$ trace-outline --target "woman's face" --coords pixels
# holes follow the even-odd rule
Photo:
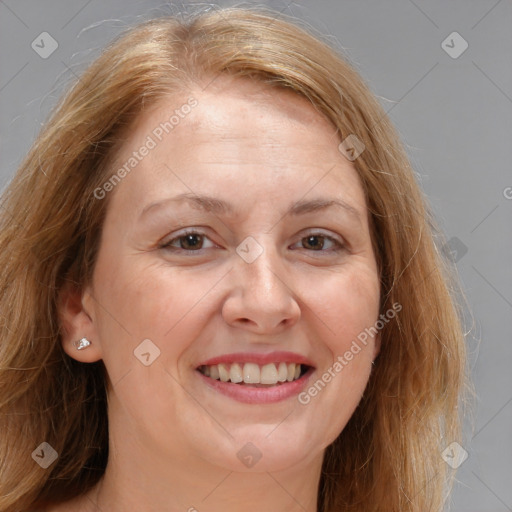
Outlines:
[[[115,185],[105,186],[97,196],[110,195],[93,282],[82,294],[83,314],[77,336],[87,335],[94,343],[86,351],[72,352],[74,358],[103,358],[109,377],[109,421],[111,438],[119,448],[129,442],[136,451],[193,467],[198,462],[237,471],[265,471],[284,469],[316,460],[343,429],[363,395],[379,343],[369,336],[364,344],[356,338],[378,320],[379,278],[372,248],[364,194],[354,166],[338,149],[339,139],[333,127],[303,98],[249,81],[220,78],[205,89],[166,99],[141,118],[128,137],[112,171]]]

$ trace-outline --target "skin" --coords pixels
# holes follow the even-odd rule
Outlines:
[[[138,119],[115,163],[120,167],[156,127],[193,95],[199,104],[110,192],[109,204],[92,284],[80,290],[63,290],[60,314],[65,333],[63,347],[70,356],[84,363],[103,359],[109,375],[110,456],[105,476],[90,493],[51,510],[168,511],[262,511],[315,511],[323,452],[345,427],[363,393],[379,348],[379,338],[372,339],[306,406],[299,403],[296,396],[273,404],[243,404],[208,388],[194,370],[203,360],[223,354],[246,351],[265,353],[283,349],[301,354],[312,360],[316,370],[309,382],[314,383],[350,346],[359,333],[376,322],[379,312],[379,278],[372,248],[364,194],[354,165],[338,151],[339,137],[332,125],[305,99],[287,91],[279,91],[251,81],[219,77],[203,91],[199,86],[180,96],[168,97]],[[211,196],[232,203],[236,215],[206,213],[186,202],[151,208],[139,221],[142,210],[150,204],[183,193]],[[349,204],[359,213],[359,219],[337,207],[295,216],[284,214],[293,202],[317,198],[339,199]],[[160,349],[160,356],[146,367],[133,354],[143,339],[149,339]],[[200,229],[207,236],[193,239],[202,249],[187,254],[179,253],[184,227]],[[250,235],[264,250],[250,265],[235,250]],[[244,467],[236,453],[250,441],[263,456],[252,468]],[[85,335],[93,345],[79,352],[72,343]],[[173,239],[175,252],[158,246]],[[323,237],[331,236],[343,244],[336,252],[337,244]]]

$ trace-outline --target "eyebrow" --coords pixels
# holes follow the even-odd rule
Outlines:
[[[214,215],[239,217],[239,214],[231,204],[223,200],[208,196],[189,193],[185,193],[160,201],[152,203],[146,206],[141,213],[139,219],[147,216],[150,211],[164,206],[170,203],[189,203],[192,207]],[[283,217],[287,215],[297,216],[322,211],[334,207],[342,209],[360,223],[362,222],[360,212],[354,207],[345,201],[338,198],[317,198],[309,200],[300,200],[292,204],[284,214]]]

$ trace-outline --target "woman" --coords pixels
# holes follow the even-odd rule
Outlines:
[[[458,404],[464,377],[464,341],[456,305],[449,292],[454,286],[433,243],[434,225],[400,142],[386,115],[355,71],[325,44],[294,24],[258,11],[227,9],[198,15],[186,23],[174,18],[157,19],[133,28],[112,44],[87,70],[58,107],[6,191],[3,202],[1,238],[2,333],[0,382],[2,416],[0,510],[93,511],[159,510],[378,511],[441,511],[450,475],[440,453],[460,436]]]

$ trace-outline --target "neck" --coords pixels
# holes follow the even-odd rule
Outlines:
[[[99,510],[107,510],[114,512],[144,511],[149,512],[203,512],[238,512],[242,509],[246,512],[317,512],[317,497],[321,466],[321,456],[305,467],[299,467],[273,472],[237,472],[217,467],[208,467],[203,461],[201,465],[194,468],[190,460],[187,465],[155,463],[155,458],[146,459],[134,448],[129,452],[122,450],[110,458],[104,477],[86,499]],[[128,457],[121,457],[120,453],[127,453]]]

